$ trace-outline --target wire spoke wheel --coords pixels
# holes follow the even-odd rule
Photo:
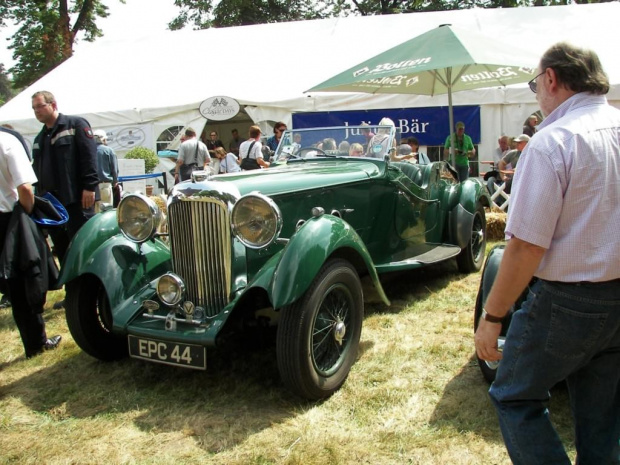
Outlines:
[[[357,356],[363,317],[363,297],[361,284],[357,273],[350,263],[341,259],[333,259],[325,263],[304,295],[297,301],[281,309],[282,315],[277,334],[277,349],[278,367],[284,384],[292,391],[302,397],[313,400],[329,397],[344,383]]]

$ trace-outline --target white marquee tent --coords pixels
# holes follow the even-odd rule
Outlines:
[[[135,38],[130,42],[104,38],[92,44],[83,45],[75,55],[0,108],[0,123],[10,123],[31,141],[42,126],[33,117],[30,97],[37,90],[49,90],[55,94],[61,113],[83,115],[96,129],[105,129],[126,141],[153,148],[159,135],[171,126],[191,126],[200,131],[207,122],[198,110],[201,101],[214,96],[228,96],[237,100],[251,119],[266,129],[275,121],[282,120],[291,124],[292,112],[447,106],[447,96],[376,95],[358,94],[304,94],[306,90],[369,57],[442,24],[448,24],[471,29],[529,49],[539,56],[552,44],[564,40],[593,49],[598,53],[614,87],[607,98],[620,108],[620,65],[615,48],[620,39],[617,20],[620,16],[620,3],[614,3],[503,9],[482,9],[334,19],[194,31],[186,30]],[[518,135],[527,116],[538,109],[535,97],[524,84],[511,88],[498,88],[454,93],[454,105],[480,105],[482,135],[479,158],[488,160],[500,134]],[[220,134],[228,135],[231,125],[220,124]]]

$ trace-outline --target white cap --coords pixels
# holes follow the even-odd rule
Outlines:
[[[522,134],[520,135],[514,139],[514,142],[521,142],[523,141],[528,142],[530,141],[530,137],[529,136],[525,134]]]
[[[93,135],[98,139],[101,141],[107,140],[107,135],[105,131],[103,130],[99,129],[94,131],[93,130]]]

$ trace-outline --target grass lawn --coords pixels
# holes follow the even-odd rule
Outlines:
[[[227,352],[211,350],[206,373],[179,369],[129,359],[114,363],[102,363],[81,352],[68,333],[63,310],[52,310],[52,303],[63,298],[62,290],[49,294],[45,315],[49,335],[62,334],[61,348],[27,361],[9,309],[0,310],[0,464],[169,464],[426,464],[509,464],[495,414],[473,354],[473,312],[480,274],[460,275],[453,261],[436,267],[384,276],[382,280],[393,305],[385,307],[366,284],[366,312],[358,361],[342,389],[324,402],[308,403],[293,396],[282,387],[275,363],[275,346],[268,342]],[[551,416],[574,461],[574,441],[567,392],[561,387],[552,390]]]

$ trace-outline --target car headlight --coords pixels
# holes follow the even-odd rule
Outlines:
[[[239,241],[249,248],[256,249],[268,246],[278,237],[282,226],[282,219],[280,211],[276,204],[270,198],[258,193],[254,193],[245,196],[238,200],[233,208],[231,218],[232,228],[233,232]]]
[[[128,239],[133,242],[142,243],[152,238],[155,234],[161,222],[162,218],[161,212],[155,202],[147,197],[140,194],[128,194],[120,201],[117,211],[117,220],[122,233]]]
[[[185,291],[185,286],[180,277],[172,273],[168,273],[159,278],[157,285],[157,294],[160,300],[165,304],[171,306],[177,305],[183,299]]]

